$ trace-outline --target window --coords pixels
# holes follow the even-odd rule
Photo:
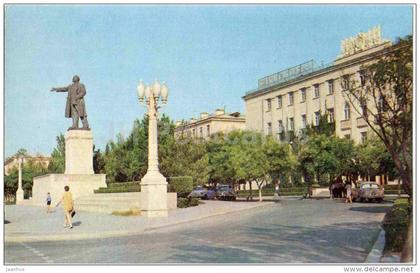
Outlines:
[[[207,136],[210,136],[210,125],[207,125]]]
[[[294,131],[295,128],[294,123],[294,118],[289,118],[289,127],[290,131]]]
[[[277,98],[278,108],[282,108],[282,96],[280,95],[281,96],[277,96]]]
[[[266,102],[267,100],[267,111],[271,111],[271,99],[267,99]]]
[[[196,135],[196,130],[194,129],[192,129],[192,133],[195,138]]]
[[[350,139],[351,135],[350,134],[346,134],[343,136],[347,139]]]
[[[278,128],[279,140],[282,140],[280,141],[284,140],[285,135],[284,132],[284,128],[282,120],[278,120]]]
[[[319,98],[320,94],[319,89],[319,84],[315,84],[317,85],[314,85],[314,98]]]
[[[306,100],[306,88],[302,88],[301,91],[301,102],[305,102]]]
[[[302,116],[302,127],[303,129],[307,127],[307,122],[306,115],[302,115],[301,118]]]
[[[293,92],[290,92],[288,93],[289,97],[289,105],[293,105],[294,101],[294,96]]]
[[[203,136],[203,128],[201,127],[199,129],[201,139]]]
[[[320,122],[320,112],[318,111],[316,112],[315,113],[315,126],[319,126]]]
[[[344,112],[344,119],[346,120],[350,120],[350,106],[348,102],[345,103]]]
[[[327,110],[328,114],[328,121],[329,123],[333,123],[334,121],[334,108],[331,108]]]
[[[329,80],[328,83],[328,94],[333,94],[334,92],[334,80]]]
[[[379,114],[380,113],[384,111],[384,100],[383,96],[379,96],[378,102],[378,106],[377,106]]]
[[[362,143],[365,143],[367,139],[367,132],[361,132],[361,139]]]
[[[348,75],[344,75],[342,78],[342,89],[345,90],[349,90],[350,86],[350,76]]]
[[[363,117],[367,117],[368,116],[368,112],[367,103],[365,101],[361,101],[360,103],[361,111]]]
[[[267,134],[272,134],[272,126],[271,122],[268,122],[267,125]]]
[[[360,73],[359,74],[361,86],[365,86],[366,82],[366,70],[362,70],[358,72]]]

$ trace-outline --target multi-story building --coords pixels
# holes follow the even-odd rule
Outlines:
[[[191,118],[189,122],[181,121],[177,121],[175,131],[175,137],[187,136],[201,138],[207,138],[213,134],[220,132],[228,133],[234,130],[245,130],[245,117],[238,112],[228,114],[222,109],[217,109],[214,114],[209,114],[205,112],[201,113],[199,119]]]
[[[363,66],[371,63],[388,52],[391,42],[381,38],[380,28],[376,27],[365,33],[360,33],[356,36],[345,40],[341,42],[341,53],[333,63],[317,66],[313,60],[265,77],[258,81],[258,88],[250,91],[243,97],[246,105],[246,129],[259,131],[274,135],[280,140],[288,141],[287,136],[290,131],[295,135],[303,132],[308,125],[318,125],[322,116],[327,116],[329,122],[335,122],[335,132],[338,137],[352,138],[357,144],[365,140],[370,129],[362,116],[365,111],[365,105],[356,110],[345,94],[351,83],[356,82],[360,85],[365,85],[364,78]]]
[[[46,168],[47,168],[51,160],[51,157],[44,156],[39,154],[33,156],[29,155],[21,156],[22,158],[22,164],[24,164],[30,161],[35,162],[33,163],[39,164]],[[4,173],[5,175],[9,175],[12,169],[17,168],[19,163],[18,162],[18,155],[14,155],[6,159],[6,160],[4,164]]]

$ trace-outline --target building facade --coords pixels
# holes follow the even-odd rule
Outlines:
[[[24,164],[30,161],[41,165],[46,168],[48,167],[51,160],[51,157],[49,157],[37,154],[38,155],[33,156],[29,155],[22,156],[22,164]],[[7,159],[6,160],[4,164],[4,173],[5,175],[9,175],[14,168],[18,168],[18,157],[19,156],[16,155],[12,156]]]
[[[264,132],[266,134],[271,134],[281,141],[290,141],[286,136],[293,132],[294,137],[304,133],[307,126],[311,124],[317,126],[321,118],[326,116],[328,121],[335,124],[335,136],[349,138],[360,144],[367,138],[369,128],[362,115],[368,105],[357,107],[350,102],[346,94],[352,82],[361,85],[365,85],[364,78],[363,66],[370,64],[388,52],[388,48],[392,45],[390,41],[382,40],[379,27],[376,27],[365,33],[360,33],[356,36],[345,40],[341,42],[341,53],[333,63],[317,66],[313,60],[263,78],[258,81],[258,88],[250,91],[243,97],[246,108],[246,129]]]
[[[226,134],[234,130],[245,130],[245,117],[238,112],[228,114],[222,109],[217,109],[214,114],[209,114],[205,112],[201,113],[199,119],[191,118],[189,122],[181,121],[177,121],[175,131],[175,137],[179,138],[183,136],[187,137],[191,137],[202,138],[207,139],[213,134],[221,132]]]

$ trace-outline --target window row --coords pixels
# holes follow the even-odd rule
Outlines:
[[[301,98],[300,102],[305,102],[307,97],[307,92],[308,88],[301,88],[300,91],[300,98]],[[314,93],[312,94],[314,94],[313,98],[315,99],[320,97],[320,84],[315,84],[313,87]],[[294,100],[295,92],[290,92],[287,94],[288,100],[288,106],[292,105],[294,104]],[[328,94],[333,94],[334,90],[334,82],[335,81],[332,80],[328,81]],[[284,95],[280,95],[276,97],[277,101],[277,108],[282,108],[283,106],[283,99]],[[267,111],[271,111],[272,105],[272,99],[267,99],[266,102],[267,107]]]
[[[345,75],[341,77],[341,88],[344,90],[350,90],[351,84],[350,75]],[[367,74],[365,70],[358,71],[361,87],[366,85]],[[320,84],[313,84],[313,99],[320,98]],[[305,102],[307,98],[307,92],[309,88],[304,87],[299,90],[301,100],[299,102]],[[334,94],[334,80],[332,79],[327,81],[328,87],[328,95]],[[287,93],[288,101],[288,107],[294,104],[294,96],[295,91]],[[277,102],[277,107],[278,109],[283,107],[283,95],[276,96]],[[271,111],[272,103],[272,99],[266,99],[267,111]]]
[[[291,118],[286,119],[286,125],[283,124],[283,120],[278,120],[277,124],[278,128],[278,133],[281,133],[287,130],[290,131],[295,131],[295,121],[294,117],[289,117]],[[332,109],[327,109],[327,122],[331,123],[334,122],[334,108],[330,108]],[[314,126],[319,126],[321,119],[321,115],[320,111],[318,111],[314,113]],[[305,129],[308,126],[306,114],[302,114],[304,115],[301,115],[301,129]],[[267,132],[268,134],[272,134],[272,123],[268,121],[267,126]]]

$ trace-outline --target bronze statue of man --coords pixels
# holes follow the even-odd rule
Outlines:
[[[83,127],[80,129],[86,130],[90,130],[87,118],[87,113],[85,107],[84,97],[86,94],[86,90],[84,85],[78,81],[80,81],[79,76],[75,75],[72,80],[73,83],[66,87],[51,88],[51,91],[62,92],[68,92],[67,100],[66,104],[65,115],[66,118],[72,118],[73,123],[71,127],[68,128],[68,130],[72,130],[79,129],[79,117],[82,121]]]

